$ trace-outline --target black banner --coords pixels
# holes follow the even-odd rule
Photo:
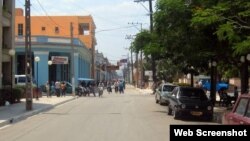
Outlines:
[[[249,139],[250,135],[250,125],[170,125],[170,141],[178,141],[183,139],[187,140],[197,141],[195,140],[200,141],[203,139],[221,139],[225,138],[236,139]]]

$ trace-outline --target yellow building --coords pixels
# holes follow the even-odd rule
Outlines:
[[[70,24],[73,23],[73,38],[79,38],[86,46],[86,47],[90,49],[92,53],[92,57],[91,76],[93,79],[95,76],[94,63],[95,47],[97,43],[96,44],[95,31],[96,27],[94,22],[92,16],[32,16],[31,19],[31,35],[34,36],[39,36],[43,35],[46,36],[67,37],[71,37],[71,31]],[[18,8],[16,9],[15,26],[15,33],[17,36],[21,36],[25,35],[25,18],[23,9]]]

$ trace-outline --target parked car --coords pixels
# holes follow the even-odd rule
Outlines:
[[[179,119],[183,117],[195,117],[195,119],[201,119],[212,120],[213,118],[213,106],[211,102],[207,97],[204,90],[201,88],[188,87],[182,86],[177,86],[172,92],[172,94],[169,99],[169,104],[167,110],[168,115],[173,115],[175,119]]]
[[[168,105],[169,103],[169,97],[171,94],[171,93],[176,86],[177,85],[174,85],[170,83],[164,83],[162,84],[156,89],[155,98],[156,103],[159,103],[161,105],[165,104]]]
[[[26,85],[26,80],[27,78],[25,74],[20,74],[22,75],[15,75],[15,85],[24,86]],[[32,79],[32,86],[36,87],[36,83],[34,79]]]
[[[250,125],[250,94],[241,94],[236,101],[236,102],[233,107],[231,111],[227,113],[225,113],[222,117],[222,124],[233,125]]]

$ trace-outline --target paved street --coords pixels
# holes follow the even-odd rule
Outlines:
[[[218,124],[216,123],[212,123],[189,121],[173,120],[173,117],[166,115],[166,106],[162,106],[155,103],[154,96],[144,91],[144,93],[130,87],[125,90],[125,94],[108,94],[105,92],[102,98],[96,97],[80,97],[71,101],[58,106],[48,111],[46,111],[21,121],[1,128],[0,131],[0,140],[3,141],[49,141],[121,141],[156,141],[160,140],[169,141],[169,124]]]

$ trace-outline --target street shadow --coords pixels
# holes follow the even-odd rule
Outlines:
[[[168,112],[164,111],[154,111],[152,112],[159,113],[165,113],[166,114]]]

